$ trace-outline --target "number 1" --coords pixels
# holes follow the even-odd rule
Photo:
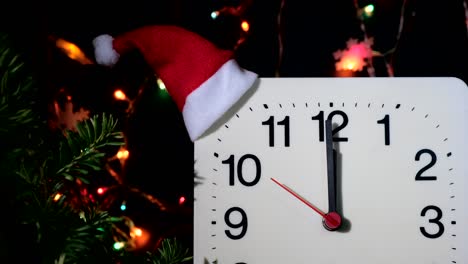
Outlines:
[[[384,125],[384,129],[385,145],[390,145],[390,121],[388,113],[383,119],[377,121],[378,124],[382,124]]]

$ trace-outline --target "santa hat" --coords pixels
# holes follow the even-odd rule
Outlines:
[[[233,52],[229,50],[222,50],[206,39],[195,33],[177,26],[165,25],[154,25],[140,28],[115,37],[108,35],[101,35],[94,39],[95,55],[96,62],[103,65],[112,66],[117,63],[120,56],[129,51],[135,49],[139,50],[149,65],[163,82],[168,92],[177,105],[183,116],[185,125],[191,140],[194,141],[202,135],[250,89],[257,78],[257,74],[240,67],[233,57]]]

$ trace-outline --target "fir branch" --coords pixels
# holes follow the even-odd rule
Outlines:
[[[106,148],[116,146],[120,146],[124,144],[122,132],[116,132],[117,122],[112,116],[104,114],[96,115],[87,120],[81,121],[77,126],[77,131],[66,131],[65,139],[60,148],[58,169],[56,173],[59,179],[64,179],[72,181],[79,179],[84,183],[89,183],[89,173],[92,171],[98,171],[103,169],[104,163],[103,159],[106,155]]]
[[[26,126],[30,129],[39,125],[40,119],[35,108],[37,104],[36,97],[38,89],[34,81],[25,64],[22,60],[22,55],[13,49],[12,41],[7,33],[0,33],[0,122],[0,137],[16,135],[12,132],[23,132],[19,135],[24,135]]]
[[[16,187],[16,194],[8,195],[15,203],[11,202],[12,211],[16,212],[16,223],[20,228],[21,245],[28,254],[23,256],[30,259],[29,263],[53,263],[57,264],[80,263],[122,263],[124,255],[136,260],[139,255],[132,252],[117,252],[112,249],[117,224],[123,222],[123,218],[110,216],[107,212],[101,210],[97,204],[88,203],[78,209],[69,202],[80,193],[74,193],[73,186],[77,179],[86,184],[92,180],[91,175],[104,170],[108,150],[125,144],[122,132],[117,131],[117,121],[111,115],[101,114],[79,123],[76,131],[66,131],[65,135],[50,131],[47,125],[47,120],[42,119],[38,107],[38,88],[21,55],[13,50],[7,35],[0,32],[0,170],[5,181],[3,186],[9,193],[12,185]],[[139,263],[176,264],[189,261],[188,251],[174,240],[163,240],[162,246],[156,254],[147,253]],[[54,196],[59,189],[60,195]]]
[[[112,263],[112,254],[106,249],[112,247],[112,231],[115,223],[122,221],[122,219],[118,217],[112,217],[106,212],[93,209],[87,212],[83,212],[81,215],[82,224],[74,229],[66,239],[61,255],[65,256],[65,260],[64,263],[97,263],[97,259],[107,259],[107,263]],[[98,262],[100,263],[104,262],[102,260]]]
[[[158,253],[154,254],[149,252],[146,253],[148,254],[147,263],[152,264],[180,264],[192,260],[192,257],[188,253],[188,249],[182,246],[176,238],[167,238],[163,240],[160,248],[158,248]]]

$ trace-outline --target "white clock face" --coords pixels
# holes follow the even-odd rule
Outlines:
[[[219,263],[223,264],[246,263],[420,263],[466,263],[468,259],[468,110],[468,89],[461,81],[450,78],[263,78],[251,96],[225,117],[215,129],[195,142],[195,173],[199,176],[195,187],[194,220],[194,263]],[[342,226],[335,231],[328,231],[321,222],[324,217],[272,180],[285,185],[325,214],[329,210],[325,124],[326,119],[332,119],[334,144],[336,151],[336,210],[342,217]]]

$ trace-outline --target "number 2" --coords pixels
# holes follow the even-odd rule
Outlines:
[[[422,174],[436,164],[437,158],[436,154],[431,150],[429,149],[423,149],[419,151],[418,151],[415,157],[415,160],[418,161],[420,160],[420,156],[423,154],[429,154],[431,158],[430,162],[425,166],[418,171],[415,178],[416,181],[428,181],[437,180],[437,176],[423,176]]]

